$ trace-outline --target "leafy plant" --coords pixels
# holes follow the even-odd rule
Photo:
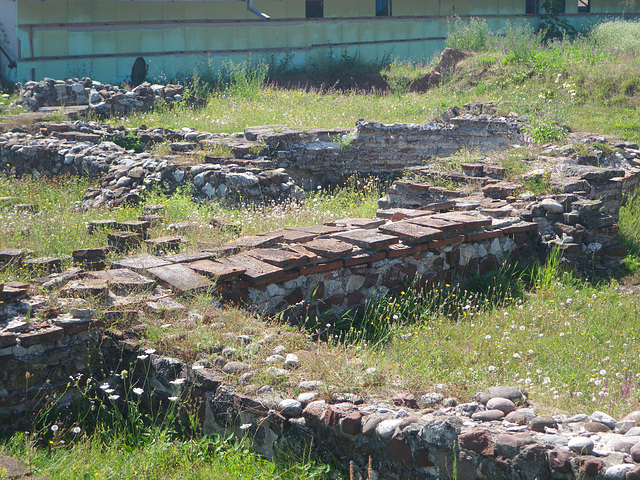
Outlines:
[[[448,31],[445,45],[450,48],[454,48],[462,50],[479,52],[486,50],[489,44],[489,39],[491,34],[487,22],[483,19],[473,17],[468,20],[464,20],[457,16],[448,21]]]
[[[576,36],[577,32],[574,27],[570,24],[566,18],[560,16],[563,0],[544,0],[542,3],[542,7],[544,12],[541,16],[542,21],[540,27],[540,29],[543,33],[544,40]]]
[[[241,62],[236,63],[228,59],[223,61],[215,82],[218,90],[240,98],[255,98],[261,90],[267,78],[269,67],[262,59],[254,63],[251,58]]]
[[[534,119],[524,129],[527,134],[537,143],[541,144],[560,141],[567,137],[567,133],[566,129],[554,122],[541,119]]]
[[[111,140],[114,144],[118,145],[127,150],[132,150],[136,153],[140,153],[144,151],[144,146],[142,140],[139,136],[132,132],[127,132],[124,136],[120,134],[115,135]]]

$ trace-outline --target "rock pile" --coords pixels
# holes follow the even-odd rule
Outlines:
[[[23,85],[20,93],[21,99],[16,103],[25,105],[30,109],[35,111],[42,107],[57,107],[73,105],[87,105],[90,111],[100,115],[124,115],[140,111],[148,111],[159,102],[170,103],[184,101],[184,85],[164,85],[144,83],[130,90],[114,85],[104,84],[86,77],[81,79],[76,78],[63,80],[57,80],[46,78],[40,82],[30,81]]]

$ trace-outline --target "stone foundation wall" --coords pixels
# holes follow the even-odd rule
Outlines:
[[[170,194],[182,187],[189,187],[194,197],[204,200],[218,200],[245,203],[262,203],[300,200],[304,195],[285,170],[277,168],[269,161],[261,161],[250,155],[251,159],[233,158],[234,149],[239,154],[247,152],[254,145],[250,142],[239,141],[227,135],[200,134],[193,131],[175,131],[160,129],[140,129],[128,130],[95,123],[76,122],[72,123],[46,123],[41,125],[36,135],[19,130],[0,134],[0,169],[18,175],[85,175],[101,179],[100,188],[89,190],[83,199],[82,208],[89,208],[118,206],[124,202],[136,203],[144,190],[157,187]],[[222,145],[230,152],[229,158],[207,155],[208,149]],[[164,155],[155,154],[150,146],[165,141],[171,153]],[[145,147],[147,151],[136,153],[113,142],[137,142],[136,147]]]
[[[353,134],[339,141],[340,135],[335,134],[332,142],[322,141],[300,143],[285,151],[279,150],[275,156],[278,166],[287,169],[295,179],[297,183],[307,189],[320,185],[337,184],[353,174],[392,178],[399,176],[407,167],[424,165],[432,157],[450,156],[464,149],[479,152],[492,152],[526,144],[525,136],[522,130],[523,123],[516,117],[503,117],[485,114],[473,115],[460,111],[461,115],[446,119],[447,123],[419,124],[401,124],[385,125],[377,122],[359,121]]]
[[[90,375],[95,369],[100,322],[93,321],[84,310],[72,309],[73,314],[58,315],[50,322],[42,322],[38,319],[22,321],[19,312],[24,315],[44,299],[35,296],[23,301],[5,302],[0,310],[0,323],[3,327],[0,333],[0,435],[29,425],[34,420],[30,415],[44,410],[51,400],[67,392],[74,393],[68,386],[78,374]],[[13,287],[5,285],[5,291],[0,293],[1,298],[6,298],[13,293]]]

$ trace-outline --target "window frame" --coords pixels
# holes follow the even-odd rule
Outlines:
[[[375,0],[375,13],[376,17],[392,17],[392,0]]]
[[[590,8],[591,4],[590,0],[578,0],[578,13],[590,13]]]
[[[319,18],[324,18],[324,0],[305,0],[305,18],[312,18],[310,19]]]

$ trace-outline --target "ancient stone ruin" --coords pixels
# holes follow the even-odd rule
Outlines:
[[[89,223],[87,235],[99,228],[108,230],[108,246],[71,251],[74,268],[60,272],[61,258],[28,258],[28,251],[0,248],[0,262],[22,264],[39,272],[30,283],[10,282],[0,286],[0,365],[0,423],[3,429],[12,429],[29,411],[29,399],[42,392],[64,392],[70,376],[93,371],[91,350],[122,351],[126,362],[149,365],[149,383],[164,400],[174,394],[173,380],[183,379],[204,403],[200,418],[206,433],[229,430],[241,435],[249,431],[259,452],[271,458],[283,453],[303,453],[311,444],[321,457],[333,457],[365,474],[369,456],[377,478],[540,479],[631,479],[640,477],[639,412],[618,421],[604,414],[544,417],[536,414],[523,390],[513,387],[493,388],[463,402],[434,392],[401,393],[385,402],[337,392],[329,398],[320,400],[317,381],[301,381],[297,399],[268,396],[246,397],[224,384],[225,375],[249,375],[254,366],[223,358],[215,363],[201,360],[192,365],[151,352],[142,356],[136,347],[104,334],[105,324],[144,313],[185,309],[181,297],[214,290],[221,298],[295,323],[313,314],[339,314],[364,305],[367,300],[403,288],[408,277],[427,287],[486,274],[505,262],[534,260],[554,248],[562,251],[567,262],[591,274],[613,275],[627,251],[618,238],[617,221],[622,200],[637,185],[640,162],[639,145],[594,137],[600,146],[578,152],[571,147],[548,147],[533,159],[524,174],[514,179],[496,157],[500,151],[527,144],[522,119],[492,115],[492,106],[469,106],[428,125],[388,125],[359,121],[354,131],[257,127],[232,135],[141,128],[129,131],[95,123],[42,123],[32,133],[18,128],[0,135],[0,159],[16,174],[85,174],[102,178],[101,188],[89,191],[78,207],[89,209],[139,201],[144,190],[155,184],[170,192],[187,185],[198,199],[248,202],[299,201],[303,188],[338,182],[351,172],[395,179],[383,198],[376,218],[347,218],[316,226],[282,229],[178,254],[181,224],[165,237],[149,238],[150,225],[163,221],[162,208],[151,206],[138,221],[103,220]],[[454,171],[437,168],[437,157],[452,155],[463,147],[484,155]],[[290,376],[298,359],[281,350],[259,354],[282,357],[282,368],[269,364],[273,374]],[[105,314],[97,318],[83,299],[89,296],[104,303]],[[145,148],[140,154],[119,145],[126,137],[139,139]],[[156,254],[126,255],[127,251],[143,242]],[[171,153],[158,155],[150,147],[167,141]],[[46,309],[46,320],[37,324],[28,320]],[[59,302],[50,306],[47,292],[58,292]],[[29,208],[4,199],[7,208]],[[215,218],[217,228],[234,228]],[[224,147],[225,155],[207,153]],[[545,185],[535,193],[528,185]],[[350,134],[351,142],[334,140]],[[259,345],[259,335],[247,341]]]
[[[18,103],[27,106],[31,111],[36,111],[44,107],[87,106],[87,111],[103,116],[124,115],[141,111],[149,111],[152,107],[161,103],[170,105],[176,102],[194,101],[183,96],[185,88],[183,85],[166,85],[143,83],[130,90],[115,85],[103,84],[90,78],[59,80],[46,78],[40,82],[30,81],[25,83],[21,90],[21,97]]]

